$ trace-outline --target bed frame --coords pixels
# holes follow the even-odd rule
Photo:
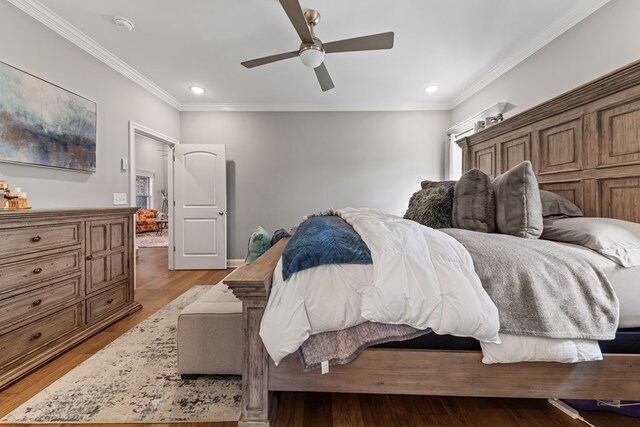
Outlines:
[[[242,415],[238,426],[272,426],[277,407],[273,391],[298,391],[497,397],[599,399],[640,400],[640,355],[606,354],[604,361],[573,364],[545,363],[523,363],[503,365],[482,365],[480,351],[464,351],[391,349],[367,349],[354,361],[346,365],[332,367],[329,374],[303,373],[295,354],[285,358],[277,368],[269,358],[258,334],[261,320],[270,292],[273,271],[287,242],[284,238],[253,264],[238,269],[223,280],[243,303],[244,362]],[[640,222],[640,60],[473,135],[456,141],[463,150],[464,171],[476,167],[494,177],[525,160],[531,160],[542,188],[559,194],[581,207],[586,216],[609,217]]]

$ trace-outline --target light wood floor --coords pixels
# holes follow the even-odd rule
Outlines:
[[[544,400],[520,399],[448,398],[415,396],[334,394],[311,393],[280,393],[277,426],[332,427],[447,426],[585,426],[552,408]],[[166,304],[196,284],[216,284],[231,271],[167,271],[167,249],[140,249],[138,263],[136,300],[143,304],[143,309],[111,326],[0,392],[0,417],[5,415]],[[598,427],[613,427],[640,426],[640,420],[607,413],[584,413],[585,418]],[[178,426],[191,426],[232,427],[236,423],[182,424]],[[135,427],[142,424],[131,424]]]

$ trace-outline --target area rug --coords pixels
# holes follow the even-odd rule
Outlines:
[[[136,246],[139,248],[157,248],[168,247],[168,231],[164,230],[161,235],[157,235],[156,231],[152,232],[141,233],[136,235]]]
[[[5,417],[2,423],[157,423],[234,421],[239,419],[241,407],[241,376],[204,376],[194,380],[181,380],[177,370],[176,323],[181,310],[210,288],[210,286],[195,286],[91,357]]]

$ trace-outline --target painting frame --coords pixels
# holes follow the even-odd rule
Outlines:
[[[98,106],[97,102],[29,72],[0,60],[0,163],[5,163],[74,172],[92,174],[97,172],[98,113]],[[78,118],[69,113],[67,120],[71,119],[81,127],[74,129],[79,133],[73,134],[64,134],[60,131],[73,131],[73,127],[65,128],[58,127],[54,132],[50,131],[47,127],[51,128],[53,124],[44,120],[32,122],[30,126],[38,126],[39,131],[46,130],[47,140],[43,140],[34,137],[27,141],[16,140],[8,141],[2,127],[6,125],[7,118],[12,119],[3,110],[3,97],[9,98],[9,95],[21,95],[18,90],[22,87],[12,88],[14,92],[4,93],[8,90],[2,79],[7,80],[10,73],[25,79],[32,85],[37,84],[46,96],[56,98],[58,104],[63,100],[71,107],[78,109]],[[34,153],[34,159],[25,159],[24,152],[19,156],[8,155],[8,145],[18,146],[28,144],[41,151]],[[50,110],[46,110],[46,106],[38,105],[41,110],[55,116],[55,109],[64,106],[54,104],[47,106]],[[50,159],[51,153],[43,148],[47,146],[64,149],[60,152],[54,149],[54,154],[58,154],[58,158]],[[9,123],[18,131],[22,130],[26,133],[33,134],[34,132],[22,129],[17,124]],[[64,156],[66,165],[58,160]],[[67,159],[70,150],[73,161]],[[80,134],[80,128],[85,132]],[[30,124],[22,123],[25,127]]]

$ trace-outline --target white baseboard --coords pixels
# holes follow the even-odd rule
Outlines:
[[[244,265],[244,260],[242,259],[228,259],[227,262],[227,266],[230,268],[236,268],[241,266]]]

